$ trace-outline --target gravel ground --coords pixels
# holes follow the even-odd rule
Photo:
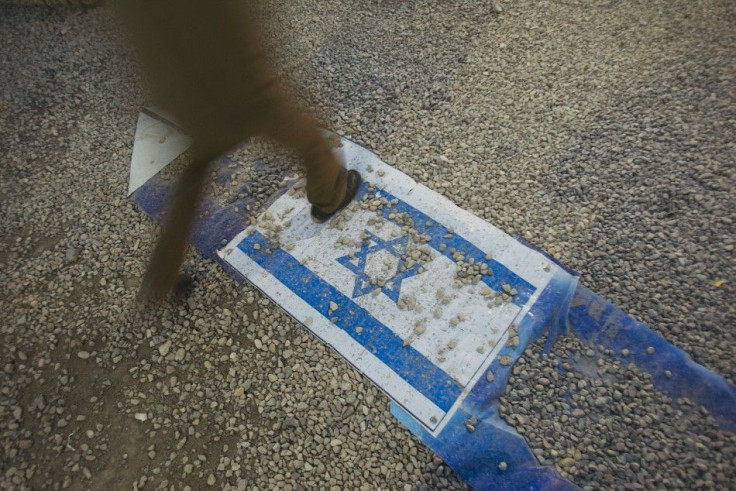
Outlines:
[[[233,486],[355,488],[464,488],[461,480],[389,415],[387,398],[249,286],[236,284],[221,268],[193,253],[187,263],[196,280],[189,300],[136,316],[130,308],[156,232],[153,222],[124,196],[136,114],[147,98],[105,8],[74,15],[60,9],[2,4],[0,19],[0,208],[1,458],[0,486],[97,488]],[[280,26],[271,30],[287,79],[331,128],[372,148],[386,161],[508,232],[519,233],[582,273],[584,283],[692,354],[696,361],[736,381],[734,296],[736,81],[736,3],[723,1],[406,2],[305,2],[267,2],[264,7]],[[503,409],[544,462],[553,463],[580,486],[725,487],[734,480],[734,437],[718,432],[703,411],[655,392],[646,377],[603,353],[594,369],[556,379],[531,348],[512,380]],[[268,157],[269,166],[242,170],[263,183],[254,193],[265,196],[295,159],[260,142],[237,154],[245,164]],[[574,340],[564,340],[548,359],[586,366]],[[559,396],[574,381],[569,410]],[[570,424],[573,406],[586,412]],[[621,425],[632,430],[623,441]],[[597,405],[600,397],[617,403]]]
[[[608,489],[624,487],[634,489],[729,489],[736,480],[736,435],[718,429],[706,410],[683,398],[675,401],[659,392],[653,387],[647,374],[638,370],[633,364],[625,365],[609,350],[586,348],[576,337],[559,340],[552,353],[542,354],[542,341],[527,349],[525,355],[513,369],[513,376],[507,392],[501,399],[501,415],[522,433],[542,464],[555,465],[562,476],[587,489]]]

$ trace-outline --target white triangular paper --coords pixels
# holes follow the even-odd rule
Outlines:
[[[128,195],[131,194],[172,161],[184,152],[192,143],[191,138],[182,133],[175,125],[164,122],[164,118],[157,119],[144,112],[140,112],[138,119],[130,168]]]

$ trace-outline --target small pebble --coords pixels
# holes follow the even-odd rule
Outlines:
[[[501,355],[498,359],[499,359],[499,363],[504,366],[507,366],[512,364],[514,359],[509,356],[505,355]]]

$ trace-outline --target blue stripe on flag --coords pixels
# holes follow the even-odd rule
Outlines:
[[[364,309],[327,282],[322,279],[281,248],[274,248],[270,254],[265,250],[273,245],[259,232],[254,232],[239,243],[238,248],[326,318],[337,317],[333,324],[343,330],[439,408],[447,413],[462,391],[462,387],[451,377],[411,346],[403,347],[403,340]],[[338,309],[330,315],[330,301],[338,305]],[[364,329],[359,333],[355,331],[358,325]],[[261,249],[254,248],[257,243]]]
[[[389,217],[393,213],[407,213],[413,218],[413,228],[420,234],[430,236],[428,245],[454,262],[452,250],[461,252],[465,257],[464,261],[468,263],[472,257],[474,264],[485,263],[494,274],[481,276],[481,281],[497,292],[504,292],[502,285],[506,284],[517,290],[517,294],[512,297],[511,302],[520,307],[524,306],[535,292],[536,288],[532,285],[511,271],[498,261],[485,259],[486,253],[461,236],[454,232],[450,234],[449,229],[415,208],[399,199],[397,204],[380,208],[384,218],[402,226],[403,224]],[[390,202],[397,198],[384,190],[376,191],[378,195],[385,198]],[[368,193],[367,184],[363,183],[357,199],[361,200]],[[441,243],[446,246],[445,250],[440,250]]]

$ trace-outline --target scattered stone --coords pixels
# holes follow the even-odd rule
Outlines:
[[[158,350],[161,356],[165,357],[169,352],[172,344],[172,340],[168,340],[159,346]]]
[[[723,472],[730,458],[736,457],[736,436],[719,430],[706,411],[683,399],[673,401],[653,387],[650,376],[636,367],[615,357],[612,351],[601,348],[598,353],[584,347],[579,339],[572,337],[558,338],[551,352],[544,353],[544,339],[526,349],[513,373],[501,402],[501,416],[522,433],[542,465],[554,465],[561,474],[583,488],[604,488],[624,482],[633,487],[643,488],[655,481],[674,489],[689,488],[706,472],[724,482],[734,475],[733,471]],[[680,471],[674,463],[693,458],[691,448],[698,448],[698,460],[702,465],[698,471]],[[590,359],[595,359],[597,371],[589,371]],[[539,411],[527,411],[526,407],[537,407]],[[725,445],[733,449],[724,455]],[[672,466],[662,466],[663,462],[673,462]]]

